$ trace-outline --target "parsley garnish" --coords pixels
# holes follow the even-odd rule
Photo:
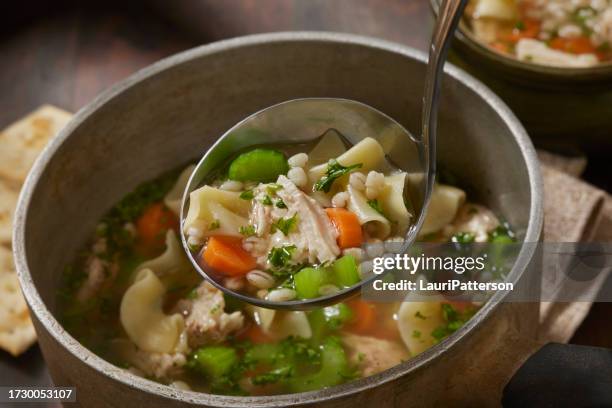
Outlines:
[[[373,199],[375,200],[368,200],[367,202],[369,206],[381,215],[386,217],[383,211],[382,207],[380,203],[377,199]]]
[[[247,226],[241,226],[239,229],[240,234],[247,237],[254,236],[256,233],[255,228],[253,225],[249,225]]]
[[[427,318],[419,311],[417,311],[414,316],[417,318],[425,320]]]
[[[329,161],[327,169],[325,175],[316,182],[313,187],[313,191],[320,191],[329,192],[334,181],[338,178],[348,173],[357,168],[363,167],[361,163],[360,163],[346,167],[340,164],[335,160],[333,159]]]
[[[473,233],[469,232],[459,232],[451,237],[451,242],[462,244],[469,244],[474,242],[475,240],[475,236]]]
[[[209,228],[210,231],[215,230],[220,228],[220,224],[219,220],[216,220],[210,223]]]
[[[421,337],[421,332],[417,330],[413,330],[412,335],[413,338],[417,338],[417,339]]]
[[[277,247],[272,248],[272,249],[268,255],[268,260],[273,266],[278,267],[283,267],[291,260],[292,252],[296,249],[296,245],[287,245],[289,246]]]
[[[277,208],[286,209],[287,207],[286,205],[282,199],[280,199],[275,203],[277,204],[275,204]]]
[[[270,184],[269,183],[266,187],[266,191],[267,191],[269,195],[274,195],[278,190],[282,189],[282,186],[278,184],[274,183]]]
[[[254,196],[254,194],[252,190],[246,190],[241,193],[239,197],[244,200],[252,200]]]
[[[273,205],[273,203],[270,197],[271,196],[266,195],[262,200],[262,204],[267,205]]]
[[[271,226],[271,233],[273,233],[277,230],[280,230],[286,237],[297,224],[297,214],[295,214],[289,218],[281,218]]]

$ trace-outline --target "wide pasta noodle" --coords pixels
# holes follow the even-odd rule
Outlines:
[[[436,341],[432,335],[433,331],[445,323],[442,311],[442,301],[445,299],[440,295],[432,295],[425,301],[422,300],[422,293],[414,292],[410,292],[401,304],[397,314],[397,322],[398,328],[401,338],[413,357],[434,345]]]
[[[404,191],[406,176],[405,172],[400,173],[385,177],[385,181],[386,187],[378,198],[380,204],[384,213],[394,224],[395,234],[403,235],[409,226],[412,215],[411,215],[406,207],[404,196]]]
[[[459,207],[465,202],[466,196],[464,191],[455,187],[439,184],[434,187],[432,194],[431,199],[424,222],[419,234],[423,236],[428,234],[437,232],[452,222],[456,217]]]
[[[379,168],[384,162],[384,158],[385,154],[381,145],[374,139],[369,137],[364,139],[336,158],[339,164],[346,166],[361,164],[362,166],[359,171],[365,172]],[[310,182],[314,183],[325,174],[327,167],[327,163],[323,163],[310,169],[308,174]]]
[[[143,269],[149,269],[155,273],[160,278],[167,275],[182,273],[191,269],[191,265],[185,255],[181,245],[178,240],[174,231],[172,230],[168,230],[165,238],[166,247],[165,251],[159,256],[144,262],[136,268],[137,272]]]
[[[125,293],[122,299],[120,307],[120,320],[123,327],[131,341],[144,351],[164,353],[172,353],[179,343],[180,337],[184,327],[184,319],[180,314],[164,315],[162,308],[163,300],[166,290],[159,278],[149,269],[142,269],[138,273],[134,282]]]
[[[218,227],[214,229],[205,231],[205,235],[208,236],[220,235],[229,236],[241,237],[240,228],[249,225],[249,221],[248,218],[240,216],[224,207],[224,206],[216,202],[209,203],[209,208],[213,218],[218,225]]]
[[[208,226],[217,221],[212,211],[213,206],[218,214],[223,211],[218,209],[220,206],[240,217],[246,217],[250,210],[250,201],[241,199],[239,193],[222,190],[208,186],[204,186],[190,193],[190,198],[189,209],[184,222],[185,231],[198,222],[203,223]],[[218,206],[213,205],[218,203]]]
[[[164,198],[164,203],[172,212],[178,216],[180,216],[181,207],[182,199],[185,189],[189,179],[195,168],[195,165],[190,165],[183,170],[172,188],[166,195]]]
[[[331,129],[325,133],[308,155],[309,157],[309,163],[311,167],[321,164],[326,164],[330,157],[337,157],[343,154],[347,150],[337,131]]]
[[[277,340],[281,340],[290,337],[298,337],[308,339],[312,337],[312,330],[306,314],[301,311],[281,311],[253,306],[251,306],[250,311],[254,319],[264,333]]]
[[[382,239],[386,238],[389,234],[391,230],[390,221],[369,205],[365,196],[362,192],[349,185],[347,191],[349,195],[348,205],[348,209],[357,215],[359,221],[362,226],[368,225],[368,233],[372,236]]]

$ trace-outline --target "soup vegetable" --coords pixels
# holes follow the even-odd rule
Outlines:
[[[177,238],[181,195],[193,166],[181,172],[171,172],[141,186],[121,200],[100,221],[90,242],[66,270],[58,300],[62,324],[76,339],[106,360],[133,373],[176,388],[231,395],[266,395],[317,390],[381,372],[424,351],[458,329],[478,310],[478,304],[450,302],[442,294],[432,302],[370,303],[358,298],[310,312],[275,311],[243,304],[202,280],[187,258]],[[387,238],[406,228],[384,200],[386,189],[398,188],[394,181],[407,175],[393,169],[379,174],[383,182],[377,195],[368,194],[373,143],[369,142],[368,154],[354,161],[344,161],[350,150],[328,138],[322,151],[316,148],[308,154],[309,167],[304,156],[286,153],[282,148],[255,150],[239,155],[235,161],[249,163],[254,153],[266,155],[269,165],[257,174],[263,178],[256,183],[219,180],[202,188],[214,192],[213,199],[197,201],[210,210],[218,224],[203,231],[228,231],[230,235],[190,234],[190,239],[204,254],[211,239],[220,239],[222,245],[252,257],[249,267],[227,274],[233,285],[253,284],[243,272],[269,260],[265,253],[255,257],[247,244],[259,235],[240,234],[240,227],[251,225],[248,216],[280,210],[277,217],[267,219],[267,229],[282,219],[292,219],[293,195],[305,201],[327,227],[335,245],[332,258],[318,259],[323,250],[311,256],[311,247],[292,236],[295,226],[278,226],[274,233],[282,243],[287,239],[297,248],[287,251],[291,272],[295,274],[291,288],[299,296],[308,296],[327,283],[337,287],[354,282],[355,268],[379,253],[354,251],[361,230],[359,243]],[[512,235],[485,206],[467,202],[464,191],[448,185],[436,185],[422,238],[442,242],[512,242]],[[291,170],[297,168],[308,174],[318,174],[314,179],[333,178],[325,187],[307,195]],[[360,215],[351,202],[351,188],[357,188],[373,221],[360,222]],[[357,219],[358,225],[345,237],[351,245],[343,245],[343,223],[352,221],[334,221],[334,210],[351,220]],[[299,275],[307,267],[311,283],[301,288]],[[354,187],[350,181],[357,171],[362,172],[358,179],[365,182]],[[241,166],[228,168],[230,179],[241,173]],[[247,223],[224,224],[243,214]],[[274,285],[290,275],[276,273]],[[299,271],[292,265],[309,263]],[[307,216],[295,210],[303,223]],[[249,167],[247,179],[256,171]],[[328,163],[329,157],[338,157],[334,163]],[[229,193],[231,200],[218,199]],[[261,203],[268,196],[272,204]],[[192,236],[205,240],[193,242]],[[287,208],[277,205],[282,200]]]
[[[588,67],[612,60],[612,2],[608,0],[472,0],[466,9],[468,23],[476,38],[499,52],[511,55],[522,61],[551,66],[572,67]]]
[[[365,249],[371,257],[382,255],[384,241],[401,242],[411,220],[404,193],[407,173],[395,169],[387,162],[381,145],[373,138],[366,138],[347,150],[336,133],[328,133],[309,154],[300,152],[288,158],[279,150],[261,147],[249,150],[239,155],[209,183],[191,193],[184,228],[189,243],[198,262],[213,269],[230,288],[274,301],[314,298],[335,292],[358,283],[362,279],[358,266]],[[333,146],[336,151],[331,157],[328,146]]]

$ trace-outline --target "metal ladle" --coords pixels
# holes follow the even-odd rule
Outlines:
[[[450,38],[458,23],[467,0],[443,0],[431,40],[425,83],[422,116],[422,133],[420,137],[415,137],[396,121],[370,106],[352,100],[331,98],[309,98],[290,100],[264,109],[246,118],[227,131],[205,154],[192,173],[183,197],[181,213],[181,234],[183,246],[192,264],[202,276],[222,291],[245,302],[266,308],[292,310],[307,310],[336,303],[354,294],[377,275],[368,276],[353,286],[332,294],[310,299],[273,302],[226,288],[220,277],[210,268],[197,262],[189,248],[183,229],[184,221],[188,207],[190,193],[201,186],[209,177],[213,171],[224,165],[237,152],[249,147],[265,144],[311,144],[327,132],[336,131],[346,143],[353,144],[368,136],[377,139],[382,145],[388,160],[395,166],[407,172],[410,180],[408,192],[413,211],[418,212],[418,219],[408,229],[402,249],[403,254],[413,244],[424,221],[434,183],[436,171],[436,131],[439,93],[442,73]]]

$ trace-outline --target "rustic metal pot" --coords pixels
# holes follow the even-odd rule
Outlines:
[[[202,154],[227,129],[248,114],[281,101],[301,97],[344,97],[364,102],[392,116],[413,132],[419,128],[425,54],[387,42],[344,34],[320,33],[277,33],[233,39],[190,50],[154,64],[108,90],[81,111],[41,155],[24,186],[16,216],[14,241],[17,269],[49,370],[56,384],[76,386],[79,404],[88,407],[176,407],[191,403],[206,406],[263,406],[278,407],[298,404],[324,406],[361,406],[370,401],[380,407],[439,402],[453,393],[447,389],[451,377],[461,375],[452,369],[459,359],[465,360],[470,350],[492,342],[488,337],[496,326],[510,324],[528,330],[536,330],[537,306],[502,302],[504,294],[498,293],[462,329],[430,350],[383,373],[325,390],[300,394],[260,397],[220,396],[176,390],[133,375],[104,361],[78,343],[57,321],[56,294],[64,268],[91,233],[98,218],[136,185]],[[521,125],[507,107],[482,84],[451,65],[446,70],[440,114],[439,158],[444,167],[455,173],[474,199],[487,203],[512,223],[525,241],[539,241],[542,223],[542,189],[536,154]],[[532,260],[534,246],[524,246],[509,278],[520,284]]]
[[[612,148],[612,139],[609,132],[612,127],[612,62],[603,63],[593,67],[581,68],[570,68],[547,66],[521,61],[497,52],[479,42],[463,21],[456,33],[451,60],[490,87],[513,111],[521,121],[536,144],[549,149],[565,151],[583,150],[596,155],[602,155],[602,149],[608,151]],[[432,11],[436,14],[440,0],[430,0]]]

